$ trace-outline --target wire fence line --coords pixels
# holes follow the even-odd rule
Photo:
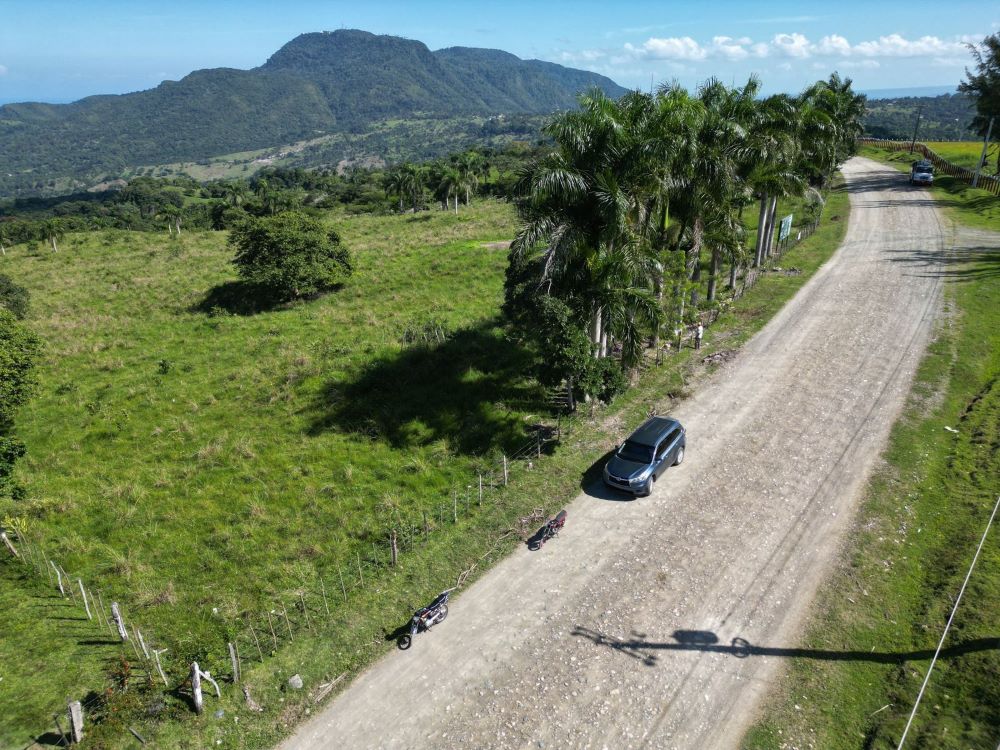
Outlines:
[[[954,164],[943,158],[923,143],[918,142],[887,140],[871,138],[859,138],[858,143],[862,145],[868,145],[892,152],[907,151],[916,151],[945,173],[971,185],[975,177],[976,171]],[[1000,197],[1000,178],[980,172],[976,186]]]
[[[504,492],[516,475],[531,469],[584,419],[569,413],[557,399],[552,402],[556,422],[532,425],[527,438],[519,445],[483,462],[467,481],[428,507],[397,513],[365,542],[357,541],[349,552],[294,588],[275,593],[266,605],[247,608],[235,615],[212,614],[223,618],[229,638],[207,648],[213,666],[223,668],[216,676],[225,684],[241,687],[250,710],[260,710],[242,680],[243,664],[247,659],[261,663],[300,636],[316,634],[337,617],[339,606],[350,601],[352,594],[374,588],[383,572],[400,564],[400,557],[417,551],[429,543],[435,531],[456,525],[488,508],[502,505]],[[71,575],[54,556],[48,554],[41,541],[21,528],[15,528],[13,540],[4,532],[0,536],[11,554],[35,572],[38,578],[83,612],[94,629],[121,643],[125,656],[124,667],[131,679],[141,679],[189,697],[194,709],[201,712],[201,696],[194,684],[206,676],[214,686],[217,680],[194,664],[162,658],[169,650],[168,642],[153,635],[155,630],[119,596],[112,600],[107,591],[92,588],[79,576]],[[786,252],[816,231],[818,220],[801,227],[773,247],[760,268],[744,268],[735,287],[729,290],[722,304],[697,313],[697,321],[707,328],[715,323],[726,306],[739,299],[767,273],[780,270],[777,264]],[[497,542],[473,567],[459,574],[457,583],[460,587],[480,562],[498,549],[501,540],[515,533],[527,539],[546,518],[546,508],[534,508],[530,514],[516,518],[514,527],[498,535]],[[84,714],[98,708],[105,697],[98,692],[81,704]],[[58,713],[53,713],[58,733],[66,745],[73,738],[62,730]],[[333,688],[331,683],[319,686],[313,702],[318,702]],[[679,336],[680,345],[694,338],[694,325]],[[129,729],[139,742],[146,742],[134,728]],[[138,674],[131,674],[132,666],[138,666]]]

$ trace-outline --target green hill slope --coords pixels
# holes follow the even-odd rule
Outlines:
[[[282,47],[262,66],[253,70],[215,69],[195,71],[179,81],[165,81],[154,89],[117,96],[94,96],[66,105],[31,103],[10,104],[0,107],[0,196],[49,192],[61,187],[84,187],[104,175],[117,175],[129,167],[204,159],[212,156],[276,146],[327,134],[364,132],[374,123],[395,119],[549,112],[573,106],[578,92],[594,85],[616,97],[625,91],[607,77],[539,61],[525,61],[502,51],[453,48],[432,52],[422,42],[353,30],[303,34]]]

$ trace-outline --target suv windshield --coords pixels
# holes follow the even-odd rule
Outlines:
[[[652,459],[652,448],[629,440],[627,440],[618,451],[617,455],[624,460],[645,464],[650,463]]]
[[[929,164],[918,164],[914,166],[914,171],[918,173],[931,173],[933,170],[933,166]]]

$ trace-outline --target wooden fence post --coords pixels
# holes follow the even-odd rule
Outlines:
[[[82,580],[78,578],[78,583],[83,601],[88,620],[92,620],[93,619]]]
[[[55,570],[57,578],[57,584],[61,594],[65,599],[66,593],[62,581],[62,577],[59,569],[54,562],[50,560],[49,562],[53,569]]]
[[[390,541],[391,563],[393,567],[397,567],[398,557],[398,546],[397,533],[396,529],[392,529],[390,533]]]
[[[70,729],[70,739],[73,744],[83,741],[83,715],[81,701],[72,701],[68,703],[68,709]]]
[[[504,486],[508,486],[508,465],[507,458],[505,454],[503,454],[503,468],[504,482]]]
[[[168,649],[151,649],[155,659],[155,664],[158,672],[160,676],[163,681],[165,686],[168,686],[168,682],[165,674],[162,668],[159,656]]]
[[[233,673],[233,683],[240,683],[240,667],[234,646],[232,642],[228,642],[228,647]]]
[[[325,611],[327,616],[331,615],[330,614],[327,597],[325,589],[325,583],[321,575],[320,580],[322,593]],[[393,565],[395,565],[395,554],[393,557]]]
[[[348,596],[347,598],[346,588],[341,568],[338,563],[338,574],[340,581],[342,589],[342,594],[346,603]]]
[[[483,480],[482,475],[480,472],[478,476],[479,490],[479,506],[482,506],[483,494]]]
[[[118,631],[120,638],[124,642],[129,640],[129,636],[122,617],[118,602],[112,602],[111,607],[112,617]]]
[[[192,662],[190,672],[190,677],[192,688],[193,699],[195,712],[199,715],[203,713],[203,699],[201,683],[201,674],[197,662]]]

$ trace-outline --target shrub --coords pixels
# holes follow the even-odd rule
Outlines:
[[[0,307],[4,307],[8,310],[18,319],[23,319],[27,314],[29,306],[29,293],[27,289],[17,284],[5,275],[0,274]]]
[[[41,343],[37,336],[17,321],[14,314],[0,307],[0,435],[8,431],[17,410],[32,394],[35,384],[33,368]]]
[[[286,212],[274,216],[258,218],[252,217],[242,222],[232,230],[229,242],[237,250],[233,262],[244,280],[265,289],[279,299],[286,300],[304,297],[335,287],[347,279],[352,270],[348,250],[341,245],[339,234],[325,227],[320,221],[298,212]]]

